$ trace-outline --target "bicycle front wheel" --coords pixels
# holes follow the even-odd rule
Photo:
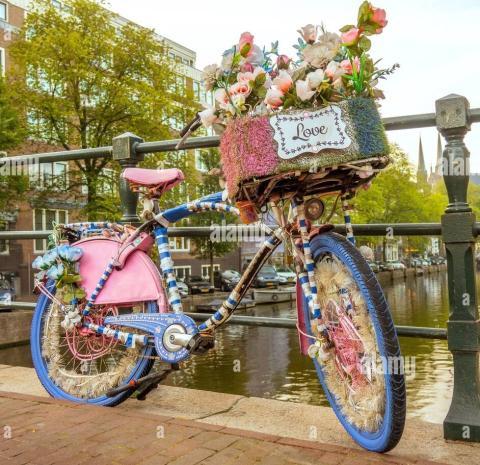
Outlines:
[[[98,334],[85,328],[64,329],[61,324],[64,315],[57,303],[44,295],[41,295],[37,303],[31,326],[31,348],[33,364],[41,383],[52,397],[69,401],[107,406],[114,406],[125,400],[132,393],[128,390],[113,397],[106,396],[106,391],[120,386],[147,374],[153,365],[154,348],[147,346],[139,346],[127,349],[122,343],[112,338]],[[138,302],[120,307],[115,305],[95,305],[91,310],[88,320],[96,324],[102,324],[105,317],[126,313],[147,312],[152,313],[157,311],[156,302]],[[51,293],[55,294],[54,282],[48,282],[47,287]],[[126,327],[126,331],[136,331]]]
[[[344,237],[335,233],[326,233],[314,237],[311,242],[312,255],[315,263],[315,278],[324,328],[319,328],[328,332],[330,347],[325,350],[316,351],[314,345],[310,350],[320,382],[336,415],[346,430],[357,443],[366,449],[378,452],[385,452],[396,446],[403,432],[406,410],[405,382],[398,340],[386,299],[376,277],[359,251]],[[311,317],[307,302],[303,295],[303,309],[305,324],[312,346],[317,338],[319,331]]]

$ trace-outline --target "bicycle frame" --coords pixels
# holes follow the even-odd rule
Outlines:
[[[265,225],[261,225],[267,236],[263,243],[247,267],[240,280],[227,298],[213,315],[197,327],[199,333],[211,333],[226,322],[234,312],[261,268],[281,242],[288,239],[292,241],[296,272],[310,310],[312,327],[316,329],[318,334],[324,333],[325,327],[321,319],[321,312],[317,300],[317,291],[314,275],[314,262],[311,255],[309,233],[304,212],[303,198],[299,197],[291,200],[293,217],[296,222],[300,244],[296,244],[291,234],[293,223],[289,223],[275,203],[270,203],[279,225],[275,230]],[[168,241],[168,226],[189,216],[206,211],[215,211],[239,214],[238,209],[224,202],[221,191],[213,194],[161,212],[156,215],[153,230],[159,254],[161,270],[166,283],[168,302],[174,314],[183,314],[183,309],[177,285],[177,281]],[[136,342],[147,344],[149,336],[115,330],[108,327],[91,323],[83,323],[86,327],[98,333],[113,337],[123,342],[128,347],[134,346]],[[115,257],[111,258],[95,290],[89,298],[82,314],[87,316],[97,297],[114,268]],[[348,212],[349,207],[346,199],[342,197],[347,236],[353,243],[353,233]],[[137,233],[145,227],[146,223],[137,229]]]

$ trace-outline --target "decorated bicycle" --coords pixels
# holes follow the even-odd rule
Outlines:
[[[255,44],[252,34],[243,32],[238,43],[223,54],[221,65],[209,65],[204,72],[205,87],[215,93],[215,107],[205,109],[183,130],[180,145],[201,123],[222,132],[220,147],[225,190],[162,212],[157,202],[162,194],[185,180],[180,170],[126,169],[122,175],[143,197],[143,224],[137,228],[113,223],[80,223],[55,226],[50,251],[35,260],[37,290],[41,292],[33,318],[31,343],[34,365],[44,387],[52,396],[77,402],[114,406],[136,391],[140,399],[158,384],[169,370],[180,369],[191,357],[215,348],[215,332],[228,320],[265,262],[282,242],[293,257],[297,275],[297,323],[301,352],[313,360],[321,384],[336,415],[353,439],[366,449],[383,452],[395,447],[401,436],[405,418],[405,387],[403,373],[392,372],[390,361],[400,356],[399,344],[385,297],[372,271],[356,247],[349,214],[349,200],[389,164],[388,144],[375,101],[384,96],[376,85],[396,68],[379,69],[369,54],[372,36],[380,34],[386,25],[385,12],[364,1],[359,10],[357,25],[346,25],[338,35],[312,25],[301,28],[297,46],[298,60],[279,54],[276,42],[268,52]],[[256,223],[267,237],[232,292],[215,313],[199,326],[183,312],[168,241],[168,228],[173,223],[203,211],[236,212],[244,223]],[[343,207],[347,238],[333,232],[322,199],[333,196]],[[155,358],[167,364],[170,369],[150,373]],[[160,271],[149,256],[155,244],[158,250]],[[262,222],[267,210],[275,225]]]

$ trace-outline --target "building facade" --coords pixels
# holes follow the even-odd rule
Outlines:
[[[39,177],[31,185],[31,191],[26,201],[18,202],[9,214],[0,212],[0,230],[43,230],[50,229],[53,222],[63,223],[80,220],[80,211],[86,202],[85,187],[73,188],[71,165],[65,162],[56,162],[41,165]],[[0,276],[8,279],[14,285],[17,295],[24,299],[32,298],[33,278],[31,263],[38,254],[44,253],[47,247],[46,240],[39,239],[28,241],[0,241]],[[167,46],[170,58],[174,61],[175,77],[175,93],[201,104],[212,104],[213,96],[204,89],[201,80],[201,71],[195,68],[196,52],[172,40],[156,34],[156,38]],[[30,2],[26,0],[18,0],[6,1],[0,0],[0,61],[2,73],[7,76],[10,63],[8,49],[24,22]],[[195,258],[193,242],[185,238],[172,238],[170,243],[179,278],[185,278],[191,275],[209,276],[211,269],[208,261]],[[29,140],[15,150],[8,151],[8,155],[39,153],[60,150],[62,148],[49,145],[41,141]],[[240,269],[240,249],[236,249],[233,253],[214,259],[213,269]],[[200,150],[187,153],[201,176],[205,170],[201,163]],[[185,120],[172,117],[169,122],[172,129],[179,130],[185,125]],[[52,6],[69,14],[68,7],[60,1],[52,0]],[[112,21],[120,27],[130,21],[117,15]],[[183,105],[180,100],[177,105]]]

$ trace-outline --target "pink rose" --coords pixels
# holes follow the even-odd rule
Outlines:
[[[277,66],[280,69],[286,69],[288,68],[291,61],[291,60],[288,56],[284,55],[279,55],[276,60]]]
[[[281,70],[278,75],[273,81],[273,84],[283,93],[285,93],[292,87],[293,83],[292,79],[290,75],[287,71],[283,70]]]
[[[380,34],[383,30],[383,28],[389,23],[386,19],[386,11],[383,9],[379,8],[371,7],[372,15],[371,21],[379,26],[379,27],[376,31],[377,34]]]
[[[238,83],[247,83],[247,84],[255,79],[254,73],[252,72],[241,72],[237,74],[237,79]]]
[[[357,28],[353,27],[348,31],[342,34],[341,36],[341,40],[343,44],[347,46],[352,45],[358,40],[360,34],[360,30]]]
[[[224,88],[220,88],[215,91],[214,96],[215,100],[219,103],[220,108],[226,109],[230,105],[230,101],[226,92]]]
[[[274,87],[273,87],[269,89],[268,88],[264,102],[271,108],[275,109],[281,106],[283,102],[282,100],[283,96],[283,93],[278,89]]]
[[[253,72],[254,68],[254,67],[251,63],[247,62],[245,62],[245,63],[241,65],[240,70],[245,73],[249,72]]]
[[[312,24],[308,24],[297,31],[307,43],[312,44],[316,41],[317,37],[317,26],[316,26]]]
[[[238,45],[238,50],[240,54],[244,57],[248,56],[252,53],[254,36],[250,33],[249,32],[245,32],[241,34],[240,39]]]
[[[345,73],[350,75],[353,73],[352,64],[350,60],[346,59],[341,62],[340,65],[343,69]],[[360,69],[360,61],[358,57],[354,57],[353,63],[355,67],[355,71],[358,73]]]
[[[251,93],[251,89],[248,83],[249,82],[238,82],[236,83],[235,83],[229,87],[229,91],[230,95],[242,95],[246,97]]]

